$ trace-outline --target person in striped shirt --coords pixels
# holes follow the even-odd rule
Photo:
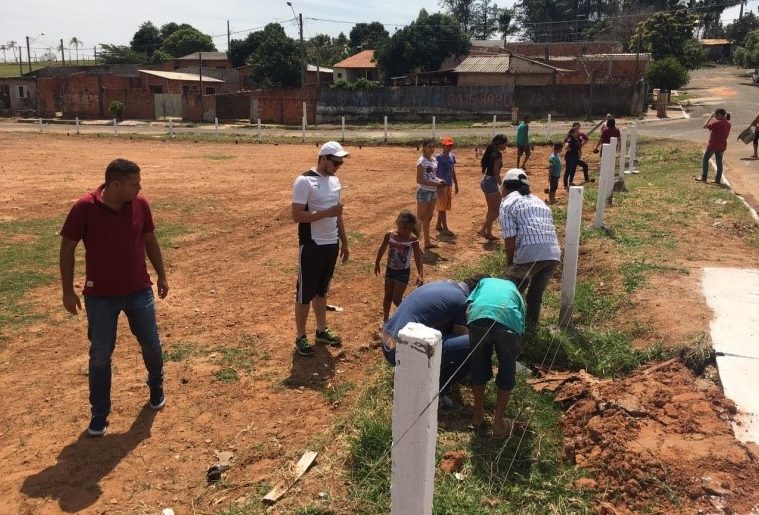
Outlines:
[[[538,324],[543,294],[561,258],[561,253],[550,207],[541,199],[531,194],[528,178],[523,170],[514,168],[507,171],[501,190],[504,197],[501,203],[499,216],[506,257],[507,269],[504,277],[514,282],[525,297],[526,309],[525,320],[528,332],[535,329]]]

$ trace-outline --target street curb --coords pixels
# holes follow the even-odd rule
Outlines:
[[[743,196],[735,192],[732,187],[724,171],[724,164],[723,169],[722,181],[730,190],[744,205],[748,210],[755,222],[759,223],[759,215],[755,209],[747,202]],[[714,172],[716,173],[716,160],[713,158],[710,159],[710,164]]]

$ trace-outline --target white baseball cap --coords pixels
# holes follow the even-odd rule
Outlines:
[[[506,174],[503,182],[510,181],[518,181],[524,184],[529,185],[529,181],[525,172],[523,169],[515,168],[511,168],[513,169],[508,170]]]
[[[328,141],[321,146],[318,156],[324,156],[333,155],[337,157],[344,157],[349,155],[338,142],[334,141]]]

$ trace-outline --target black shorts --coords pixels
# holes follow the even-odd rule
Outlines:
[[[325,297],[328,291],[330,282],[333,275],[339,251],[339,243],[323,245],[301,245],[299,249],[299,268],[296,286],[296,301],[301,304],[308,304],[316,296]]]
[[[755,144],[759,143],[759,126],[755,128],[753,143]]]
[[[560,174],[559,176],[555,176],[551,174],[549,174],[549,191],[550,193],[554,193],[558,190],[558,186],[560,178]]]

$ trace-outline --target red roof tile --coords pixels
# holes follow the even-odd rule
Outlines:
[[[365,50],[357,54],[347,58],[333,65],[333,68],[370,68],[372,69],[377,68],[377,64],[373,62],[374,54],[374,50]]]

